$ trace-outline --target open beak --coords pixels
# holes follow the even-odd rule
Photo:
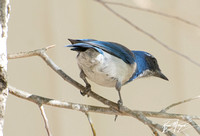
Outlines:
[[[160,72],[162,71],[157,71],[155,75],[154,76],[161,78],[168,81],[168,79],[165,75]]]

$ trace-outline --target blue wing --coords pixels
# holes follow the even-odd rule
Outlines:
[[[69,39],[72,44],[65,47],[75,47],[71,49],[74,50],[79,51],[83,51],[89,48],[93,48],[94,49],[100,53],[103,54],[103,50],[104,51],[121,59],[126,63],[129,64],[133,64],[135,62],[134,55],[129,49],[120,44],[112,42],[99,41],[92,39],[81,39],[75,40]]]

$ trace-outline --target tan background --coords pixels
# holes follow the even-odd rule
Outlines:
[[[154,55],[158,60],[160,67],[165,75],[169,78],[169,82],[155,78],[139,79],[127,85],[122,88],[122,93],[124,104],[132,109],[143,110],[158,111],[172,103],[188,98],[199,95],[200,89],[199,79],[200,72],[200,68],[192,64],[174,53],[170,52],[154,41],[143,34],[137,31],[129,25],[115,16],[98,3],[92,0],[17,0],[11,1],[12,10],[9,22],[8,52],[13,53],[21,51],[28,51],[54,44],[56,44],[55,48],[48,51],[48,54],[55,62],[60,67],[73,78],[82,83],[79,77],[79,70],[76,63],[76,53],[71,51],[63,46],[69,44],[66,38],[92,38],[100,40],[113,41],[121,43],[131,49],[147,51]],[[101,103],[97,102],[91,98],[82,97],[77,89],[65,82],[38,57],[33,57],[29,58],[12,60],[9,61],[8,69],[9,83],[17,88],[21,89],[34,94],[56,99],[80,103],[101,105]],[[200,29],[199,29],[176,20],[140,11],[128,9],[117,6],[111,6],[116,10],[146,31],[154,35],[172,48],[185,54],[200,63]],[[37,105],[15,97],[16,96],[9,95],[7,106],[4,132],[6,136],[18,135],[23,136],[42,136],[46,135],[44,124]],[[87,119],[83,113],[75,111],[45,106],[51,130],[54,136],[85,136],[92,135]],[[150,136],[151,132],[149,128],[135,119],[128,117],[119,117],[116,123],[114,120],[114,116],[90,113],[98,136],[146,136]],[[154,0],[125,0],[122,2],[140,7],[145,7],[184,18],[199,25],[200,23],[200,1],[196,0],[192,0],[188,1],[184,0],[170,0],[166,1]],[[169,111],[179,113],[200,114],[199,104],[198,100],[177,107]],[[92,83],[93,90],[107,98],[117,102],[118,96],[114,88],[105,88]],[[186,133],[192,136],[198,135],[192,129],[188,129]],[[164,119],[159,120],[161,124],[166,120]],[[180,133],[176,135],[184,135]]]

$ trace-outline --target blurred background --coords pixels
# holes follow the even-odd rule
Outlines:
[[[55,44],[56,48],[50,49],[47,53],[51,59],[69,75],[74,79],[83,84],[83,82],[79,77],[79,70],[76,61],[76,57],[77,53],[71,51],[63,46],[70,44],[67,38],[90,38],[107,41],[112,41],[120,43],[133,50],[141,50],[146,51],[154,55],[157,59],[162,71],[168,78],[168,82],[155,77],[136,80],[122,87],[122,94],[124,105],[132,109],[150,111],[158,111],[175,102],[199,95],[200,89],[199,78],[200,72],[200,67],[167,50],[159,44],[142,33],[138,31],[124,21],[114,15],[99,3],[93,0],[20,0],[16,1],[11,1],[11,13],[9,22],[8,43],[8,53],[14,53],[22,51],[28,51],[44,47]],[[38,57],[31,57],[21,59],[9,60],[8,69],[9,84],[27,92],[50,98],[71,102],[104,106],[92,98],[85,97],[81,96],[79,90],[66,82],[52,70]],[[115,5],[108,5],[114,10],[147,32],[153,35],[171,48],[180,52],[200,63],[200,29],[177,20],[142,11],[127,8]],[[39,110],[38,106],[25,100],[9,95],[6,112],[5,126],[4,130],[5,136],[17,135],[24,136],[43,136],[47,135],[42,117]],[[77,111],[45,106],[46,113],[48,118],[51,131],[54,136],[85,136],[92,135],[90,127],[85,114]],[[151,129],[136,119],[129,117],[119,117],[115,123],[114,116],[94,113],[90,113],[96,132],[98,136],[119,136],[123,135],[128,136],[152,136]],[[150,9],[183,18],[196,24],[200,24],[200,0],[192,0],[188,1],[184,0],[170,0],[166,1],[154,0],[113,0],[113,2],[120,2],[137,7]],[[176,113],[180,113],[196,115],[200,115],[199,100],[196,100],[173,108],[169,112]],[[93,90],[97,93],[115,102],[118,100],[118,94],[114,88],[108,88],[97,85],[90,81]],[[193,129],[188,129],[181,133],[175,133],[178,135],[183,135],[187,134],[191,136],[198,135]],[[163,124],[167,119],[159,119],[150,118]]]

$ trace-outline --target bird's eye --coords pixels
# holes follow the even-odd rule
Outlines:
[[[157,64],[157,60],[154,58],[152,58],[152,60],[153,64]]]

